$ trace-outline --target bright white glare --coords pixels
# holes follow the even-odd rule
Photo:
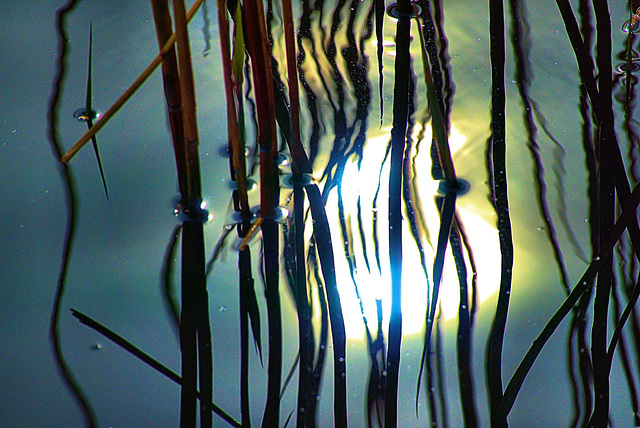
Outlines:
[[[388,189],[389,161],[384,166],[380,175],[380,170],[391,129],[386,129],[383,135],[369,139],[365,148],[360,170],[356,162],[350,161],[345,167],[342,183],[342,193],[345,221],[351,230],[352,237],[346,254],[338,216],[338,198],[337,189],[331,192],[326,205],[327,214],[330,224],[336,263],[336,273],[348,338],[362,338],[365,332],[361,308],[349,269],[348,257],[355,263],[354,279],[362,302],[362,307],[372,334],[376,335],[377,325],[376,299],[382,299],[383,329],[387,330],[390,310],[391,296],[388,243]],[[429,279],[428,284],[423,271],[418,249],[410,232],[407,213],[403,211],[403,272],[402,285],[403,335],[423,332],[427,304],[431,293],[433,262],[440,219],[434,200],[439,183],[431,179],[430,143],[431,137],[429,128],[424,136],[423,145],[415,159],[417,187],[421,202],[423,221],[427,226],[429,237],[421,236]],[[457,202],[457,209],[473,248],[480,248],[473,253],[477,267],[478,304],[496,291],[499,283],[499,248],[496,228],[465,204],[462,196]],[[459,301],[459,284],[453,258],[449,250],[445,260],[445,266],[440,292],[441,306],[445,320],[457,316]],[[465,143],[466,139],[453,125],[450,137],[450,147],[453,154]],[[374,214],[377,214],[377,226],[381,272],[378,271],[372,235]],[[357,213],[358,196],[361,202],[361,217],[366,243],[361,243]],[[373,212],[373,202],[380,176],[380,188],[377,198],[377,212]],[[471,271],[468,266],[468,283],[471,287]],[[369,269],[365,265],[365,253],[368,257]]]

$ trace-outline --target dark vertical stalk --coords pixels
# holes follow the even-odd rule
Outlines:
[[[375,6],[375,26],[377,46],[378,76],[379,82],[378,86],[379,92],[380,123],[381,127],[383,122],[384,102],[383,91],[383,48],[384,50],[383,41],[383,29],[385,10],[385,0],[374,0]]]
[[[298,394],[297,427],[315,427],[315,409],[316,393],[312,394],[313,378],[314,342],[311,320],[311,311],[307,288],[304,229],[304,204],[305,200],[303,188],[300,184],[302,180],[302,173],[297,162],[293,164],[293,179],[294,183],[293,196],[294,227],[295,267],[296,306],[298,315],[299,349],[300,354]],[[292,10],[291,0],[285,0],[282,4],[288,78],[290,109],[290,126],[291,150],[296,152],[292,155],[298,159],[303,157],[303,147],[300,140],[300,114],[298,81]]]
[[[435,328],[434,342],[436,351],[435,353],[436,371],[438,390],[438,394],[440,398],[440,426],[444,428],[448,428],[448,410],[446,392],[446,384],[445,382],[446,372],[444,364],[444,347],[442,337],[442,309],[440,308]]]
[[[268,381],[267,400],[263,420],[263,427],[274,427],[279,425],[281,380],[282,372],[282,326],[279,287],[279,234],[278,225],[274,220],[279,198],[278,172],[276,162],[278,148],[275,121],[275,107],[274,92],[265,16],[262,1],[250,0],[244,2],[244,11],[247,49],[252,63],[252,72],[258,117],[258,143],[260,151],[260,196],[261,204],[260,215],[263,221],[261,227],[264,246],[263,254],[268,321],[269,343]]]
[[[449,239],[453,256],[455,260],[459,283],[460,290],[459,297],[457,343],[457,362],[461,404],[462,408],[465,427],[473,427],[477,426],[477,419],[473,388],[473,382],[471,362],[471,338],[472,323],[471,314],[472,308],[469,302],[469,295],[467,275],[467,269],[463,254],[461,234],[458,227],[459,223],[456,215],[456,219],[452,228]]]
[[[240,298],[241,350],[240,396],[241,400],[241,420],[244,428],[251,428],[251,405],[249,393],[250,392],[249,375],[249,354],[248,350],[249,338],[249,330],[248,326],[250,307],[248,296],[254,293],[253,284],[254,281],[251,272],[251,254],[248,245],[244,250],[239,252],[239,257],[238,262],[239,268]],[[239,236],[244,237],[249,226],[248,220],[239,226]]]
[[[340,298],[337,287],[331,235],[321,193],[316,183],[312,182],[305,187],[313,222],[313,238],[322,270],[324,280],[331,327],[334,353],[334,426],[347,427],[346,356],[346,336]],[[275,99],[277,118],[282,134],[290,146],[292,161],[296,164],[296,168],[303,173],[312,173],[311,163],[305,152],[291,147],[295,143],[290,137],[290,130],[289,117],[282,93],[280,91]],[[314,387],[319,386],[319,378],[322,368],[322,362],[319,351],[318,361],[314,370]],[[312,251],[309,246],[310,260]],[[325,334],[322,329],[321,336]]]
[[[294,234],[296,258],[295,282],[296,290],[296,304],[298,315],[299,347],[300,351],[297,421],[297,427],[315,426],[315,416],[312,412],[312,401],[316,400],[316,394],[310,394],[313,380],[314,339],[312,331],[310,303],[308,299],[307,283],[306,278],[304,232],[304,191],[302,186],[296,185],[293,192],[294,216]]]
[[[617,336],[617,340],[615,344],[619,344],[620,353],[618,352],[622,365],[622,368],[625,375],[631,408],[637,421],[639,414],[638,395],[636,389],[636,384],[627,346],[627,340],[622,333]],[[613,306],[611,316],[612,320],[617,327],[625,324],[627,317],[623,320],[620,313],[620,302],[615,281],[611,290],[611,299]],[[612,355],[615,348],[609,345],[608,355],[609,371],[610,376]],[[631,301],[629,302],[632,306],[636,303]],[[612,339],[611,343],[614,343]]]
[[[208,300],[205,277],[203,224],[199,221],[185,221],[183,226],[182,243],[182,302],[181,325],[181,341],[183,356],[183,375],[184,385],[189,384],[195,391],[199,372],[201,398],[200,402],[201,416],[201,426],[211,426],[211,410],[209,404],[212,393],[211,350],[210,335],[208,344],[203,333],[208,333],[208,319],[203,316],[208,314]],[[195,426],[195,418],[196,402],[187,398],[191,393],[183,387],[184,411],[182,415],[186,418],[180,422],[182,426]]]
[[[409,48],[410,42],[410,15],[413,11],[412,6],[408,0],[398,1],[397,8],[399,14],[396,33],[396,54],[393,111],[393,125],[391,133],[391,161],[389,183],[389,247],[392,295],[391,300],[391,311],[389,323],[389,341],[387,359],[387,375],[385,397],[385,426],[389,428],[397,426],[397,408],[398,378],[402,332],[402,307],[401,303],[402,293],[401,285],[402,281],[402,179],[403,159],[408,119],[409,73],[409,66],[411,59]]]
[[[582,144],[585,155],[585,166],[588,176],[587,192],[589,200],[589,229],[592,256],[598,253],[598,231],[599,225],[597,221],[598,215],[598,169],[592,132],[593,109],[589,105],[589,95],[583,76],[580,88],[580,97],[579,102],[582,121]],[[582,426],[586,425],[593,409],[593,370],[590,353],[585,351],[589,348],[586,317],[588,307],[592,299],[593,289],[593,282],[587,288],[580,300],[576,316],[572,326],[577,338],[577,349],[584,352],[578,352],[578,359],[582,397],[585,406],[576,416],[575,421]],[[587,51],[591,52],[593,28],[590,15],[589,0],[580,0],[579,4],[580,26],[580,33]]]
[[[212,370],[211,341],[208,308],[208,294],[206,288],[204,243],[202,219],[202,213],[200,209],[201,193],[195,99],[186,12],[183,1],[174,0],[173,4],[176,23],[177,57],[175,48],[170,49],[163,58],[163,76],[172,132],[183,211],[188,218],[183,225],[182,244],[182,298],[181,329],[180,333],[182,357],[181,426],[188,427],[195,426],[197,399],[190,391],[197,390],[198,375],[200,371],[200,393],[201,426],[211,427]],[[171,16],[166,1],[151,0],[159,45],[162,50],[172,33]]]
[[[610,173],[615,166],[612,153],[615,142],[612,138],[613,134],[612,92],[611,81],[612,77],[611,56],[611,22],[606,2],[593,1],[597,34],[596,59],[598,74],[599,109],[598,122],[598,140],[597,153],[600,162],[599,177],[599,246],[608,241],[615,218],[614,178]],[[613,278],[612,260],[608,260],[598,274],[594,304],[594,310],[592,332],[592,357],[594,373],[594,411],[590,422],[592,426],[606,426],[609,418],[609,396],[610,392],[609,375],[607,368],[607,331],[609,302]]]
[[[347,428],[347,423],[346,356],[346,338],[345,327],[335,273],[335,265],[333,257],[333,249],[330,237],[330,231],[320,191],[315,183],[305,186],[314,223],[314,235],[319,258],[325,282],[325,287],[328,303],[334,352],[334,426]]]
[[[505,106],[506,102],[505,85],[505,37],[503,0],[490,0],[489,7],[490,17],[489,21],[491,42],[490,48],[492,75],[492,109],[491,136],[489,141],[490,173],[492,185],[492,197],[498,219],[497,224],[501,254],[501,277],[496,312],[487,348],[487,378],[492,426],[497,427],[507,426],[507,414],[499,413],[499,404],[503,397],[502,380],[502,357],[503,343],[510,297],[513,260],[513,245],[508,203],[506,160],[506,133]]]

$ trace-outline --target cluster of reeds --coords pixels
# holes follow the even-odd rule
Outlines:
[[[288,283],[295,299],[298,321],[299,352],[296,420],[298,426],[316,426],[317,400],[324,370],[329,331],[332,342],[334,425],[348,426],[347,401],[346,332],[336,280],[334,252],[325,206],[329,190],[339,186],[346,159],[353,155],[361,157],[366,134],[359,134],[353,139],[338,116],[344,105],[334,108],[336,141],[319,187],[313,166],[318,150],[317,106],[304,75],[305,43],[310,41],[310,13],[323,5],[303,1],[300,27],[294,29],[292,0],[282,0],[280,14],[284,27],[286,75],[280,75],[281,66],[272,52],[270,20],[276,5],[258,0],[217,0],[227,111],[230,177],[236,184],[231,198],[239,220],[234,227],[241,242],[238,253],[241,359],[241,416],[239,422],[212,402],[211,336],[206,279],[217,255],[206,266],[195,98],[187,22],[203,1],[196,1],[188,14],[182,0],[173,0],[173,18],[166,1],[151,1],[160,53],[135,83],[95,124],[89,118],[89,130],[65,155],[55,137],[56,107],[64,74],[64,43],[49,117],[53,147],[62,164],[69,203],[69,225],[51,326],[54,347],[62,372],[83,407],[90,426],[95,424],[92,412],[62,357],[57,328],[75,222],[75,193],[68,161],[92,138],[97,155],[96,133],[161,63],[180,192],[183,224],[173,232],[170,252],[175,251],[178,235],[182,237],[182,308],[173,310],[180,334],[183,373],[177,375],[121,337],[77,310],[74,315],[182,386],[180,426],[195,426],[198,401],[202,426],[212,426],[212,411],[233,426],[250,426],[252,412],[249,376],[249,341],[251,333],[261,357],[261,328],[249,241],[256,232],[262,234],[262,263],[268,322],[268,383],[262,426],[280,426],[280,405],[283,383],[281,284]],[[637,271],[614,272],[615,251],[627,251],[634,260],[640,243],[640,229],[635,213],[640,200],[639,186],[631,189],[614,127],[610,19],[606,2],[593,2],[596,24],[594,63],[589,20],[591,8],[586,1],[580,2],[582,25],[578,24],[568,0],[556,0],[578,63],[583,94],[584,143],[590,182],[592,261],[576,285],[570,284],[546,201],[542,162],[534,155],[538,182],[538,201],[567,297],[532,345],[505,387],[502,366],[514,260],[506,172],[505,6],[501,0],[489,0],[489,34],[491,38],[492,113],[491,134],[487,147],[491,195],[496,213],[501,255],[501,276],[496,312],[487,347],[487,388],[492,426],[504,426],[527,374],[548,340],[568,314],[573,316],[569,343],[571,368],[577,358],[581,373],[575,383],[573,425],[606,426],[609,416],[610,373],[615,349],[620,344],[636,422],[640,423],[629,353],[622,328],[631,318],[637,358],[640,340],[640,323],[634,310],[640,291],[640,285],[628,285],[626,279]],[[396,18],[392,124],[389,147],[389,254],[391,278],[391,309],[388,332],[383,334],[379,315],[376,338],[364,320],[371,362],[367,399],[368,425],[398,426],[398,383],[402,329],[403,211],[420,254],[424,273],[432,272],[418,390],[424,384],[432,424],[447,424],[446,402],[438,385],[443,374],[433,367],[433,347],[438,348],[438,299],[446,249],[450,245],[457,268],[460,290],[457,360],[463,418],[467,427],[478,424],[471,358],[476,289],[474,279],[469,282],[467,271],[475,272],[473,257],[455,203],[462,186],[456,175],[448,143],[451,91],[440,2],[400,0],[393,4],[372,0],[365,12],[369,38],[375,22],[382,110],[383,21],[387,12]],[[410,44],[416,29],[420,40],[422,71],[433,136],[433,178],[443,182],[443,196],[437,199],[441,218],[432,270],[426,264],[412,197],[409,148],[413,124],[414,82]],[[529,96],[527,58],[523,47],[522,6],[514,0],[509,7],[519,94],[529,113],[524,117],[532,152],[536,153],[535,105]],[[244,121],[246,85],[250,86],[257,116],[256,136],[259,153],[260,210],[256,214],[249,205],[246,148],[248,137]],[[278,215],[281,193],[277,154],[284,149],[291,154],[291,215],[281,227]],[[631,72],[633,32],[629,32],[624,102],[630,112],[635,82]],[[299,83],[303,85],[313,123],[309,141],[303,141]],[[342,54],[356,57],[349,72],[356,76],[366,58],[354,42]],[[329,63],[335,66],[336,48],[333,31],[323,49]],[[364,96],[357,105],[361,129],[366,129],[368,98]],[[59,32],[64,41],[64,17],[75,1],[59,11]],[[320,308],[320,332],[312,322],[314,308]],[[612,317],[616,326],[608,343],[608,323]],[[626,305],[622,312],[618,293],[625,293]],[[85,112],[91,116],[90,89]],[[593,311],[589,338],[587,313]],[[376,255],[383,250],[374,237]],[[311,222],[311,240],[304,235]],[[344,225],[345,247],[350,233]],[[350,10],[363,7],[355,0]],[[339,2],[337,20],[345,2]],[[589,347],[591,352],[573,352]]]

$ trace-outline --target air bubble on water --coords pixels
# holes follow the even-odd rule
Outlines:
[[[98,112],[94,110],[90,110],[90,114],[87,114],[87,112],[86,108],[80,108],[73,113],[73,118],[81,122],[86,122],[90,120],[93,120],[98,119],[101,117],[101,113]]]
[[[631,73],[636,72],[640,70],[640,64],[637,62],[631,62],[629,67],[627,66],[629,65],[626,62],[616,65],[615,69],[617,73],[624,74],[628,72],[626,71],[633,72]]]
[[[281,176],[281,187],[286,188],[292,188],[297,185],[305,186],[311,184],[314,180],[312,174],[302,173],[299,178],[294,178],[293,174],[286,174]]]
[[[410,18],[414,18],[419,17],[422,11],[419,5],[412,3],[411,4],[412,9],[411,12],[403,12],[399,10],[397,3],[393,3],[388,6],[386,11],[388,15],[395,19],[399,19],[399,18],[404,16]]]
[[[289,217],[290,213],[289,209],[283,206],[276,206],[274,209],[274,213],[271,219],[278,223],[285,223]],[[250,209],[255,217],[262,216],[260,204]]]
[[[251,178],[247,178],[246,183],[247,191],[252,191],[258,188],[258,186],[255,180]],[[233,180],[229,180],[225,183],[227,183],[227,187],[231,190],[238,190],[239,187],[237,181]]]
[[[221,146],[218,152],[220,156],[227,159],[231,157],[231,151],[228,145],[224,145],[226,146]],[[251,153],[251,152],[250,148],[246,147],[245,148],[245,157],[249,157]]]
[[[228,230],[232,229],[236,225],[234,224],[239,224],[243,222],[245,218],[242,213],[237,211],[232,211],[227,217],[225,228]],[[252,221],[257,215],[252,211],[247,219],[248,220]]]

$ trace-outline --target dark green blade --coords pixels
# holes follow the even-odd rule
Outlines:
[[[87,87],[86,92],[85,113],[87,117],[87,125],[89,130],[93,125],[92,95],[92,22],[90,22],[89,52],[88,61]],[[98,164],[101,177],[107,200],[109,197],[106,181],[100,156],[97,144],[97,139],[95,135],[92,138],[92,143]]]

